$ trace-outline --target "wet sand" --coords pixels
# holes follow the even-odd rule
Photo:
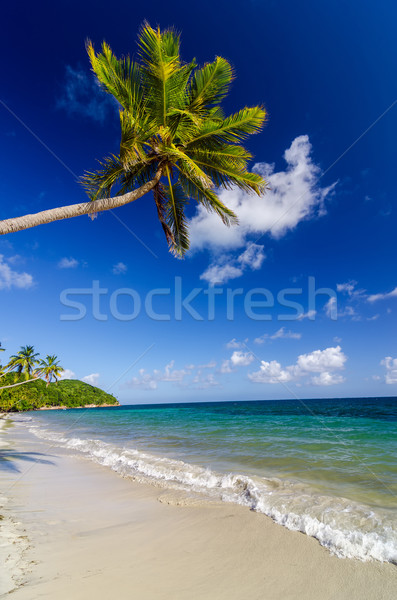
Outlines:
[[[20,428],[10,427],[2,436],[9,444],[4,452],[9,454],[11,466],[0,470],[2,490],[9,499],[5,512],[19,522],[21,536],[26,534],[29,545],[21,547],[24,585],[9,595],[16,600],[33,600],[41,598],[83,600],[138,599],[143,600],[242,600],[384,600],[397,598],[397,567],[389,564],[342,559],[333,556],[314,539],[275,524],[268,517],[231,504],[206,502],[201,498],[141,484],[121,477],[107,469],[81,458],[67,456],[58,448],[50,447]]]

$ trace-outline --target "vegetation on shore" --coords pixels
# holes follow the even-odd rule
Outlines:
[[[23,385],[12,388],[4,389],[0,392],[0,411],[5,412],[15,412],[32,410],[36,410],[45,407],[53,408],[60,407],[75,408],[90,405],[100,406],[107,405],[118,405],[116,398],[100,389],[78,380],[72,380],[68,379],[47,385],[41,378],[34,381],[30,381],[27,385]],[[15,382],[14,374],[7,374],[3,379],[6,386],[8,382]]]
[[[72,408],[93,405],[97,406],[110,405],[118,405],[118,401],[111,395],[96,387],[78,380],[67,379],[58,381],[64,370],[60,365],[55,355],[47,355],[45,359],[41,359],[32,346],[23,346],[17,354],[11,356],[6,366],[0,366],[0,412],[13,412],[39,409],[45,407],[53,408],[62,407]],[[0,347],[1,352],[5,350]]]

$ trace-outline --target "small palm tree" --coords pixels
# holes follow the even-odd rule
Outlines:
[[[53,378],[57,384],[58,379],[64,370],[64,368],[60,366],[56,355],[47,355],[45,360],[43,359],[40,361],[39,372],[46,380],[48,386]]]
[[[39,362],[39,354],[34,352],[34,346],[23,346],[19,352],[15,355],[11,356],[7,366],[11,370],[15,370],[18,375],[24,375],[26,380],[35,375],[35,367]]]
[[[127,204],[152,190],[158,215],[171,251],[181,257],[189,247],[189,242],[185,209],[191,199],[220,216],[225,225],[237,224],[236,216],[219,198],[216,190],[236,186],[245,191],[262,194],[266,184],[259,174],[248,172],[247,165],[252,156],[241,144],[249,135],[259,131],[265,122],[265,109],[261,106],[246,108],[226,117],[220,105],[228,92],[233,76],[232,66],[221,56],[198,69],[195,62],[183,63],[180,56],[180,38],[176,31],[155,29],[145,22],[138,39],[139,53],[137,61],[128,57],[116,58],[109,46],[104,41],[100,52],[96,52],[91,42],[86,45],[93,72],[103,89],[114,97],[119,105],[121,140],[119,154],[106,157],[97,172],[87,173],[82,180],[91,202],[53,209],[0,222],[0,234],[12,232],[57,220],[103,211]],[[110,196],[116,187],[116,196]]]

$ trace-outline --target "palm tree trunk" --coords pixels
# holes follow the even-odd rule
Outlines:
[[[37,381],[37,378],[33,378],[22,382],[20,382],[13,384],[1,387],[0,386],[0,390],[11,388],[18,386],[23,385],[29,382],[33,381]]]
[[[135,190],[122,195],[103,199],[55,208],[23,216],[0,221],[0,235],[14,232],[34,227],[43,224],[59,220],[75,217],[86,214],[93,214],[122,206],[134,201],[150,191],[158,184],[162,174],[160,167],[153,179],[143,185]]]

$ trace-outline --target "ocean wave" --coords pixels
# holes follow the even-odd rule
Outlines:
[[[312,492],[305,485],[283,479],[258,477],[232,473],[223,474],[201,466],[174,459],[158,456],[134,449],[121,448],[100,440],[65,436],[29,423],[31,432],[40,438],[48,440],[69,450],[81,453],[97,463],[111,469],[122,476],[143,482],[199,493],[223,501],[242,505],[271,517],[275,522],[291,530],[299,531],[317,539],[321,545],[340,558],[355,558],[363,561],[374,560],[397,563],[397,523],[388,511],[375,511],[371,508],[340,497],[327,496]]]

